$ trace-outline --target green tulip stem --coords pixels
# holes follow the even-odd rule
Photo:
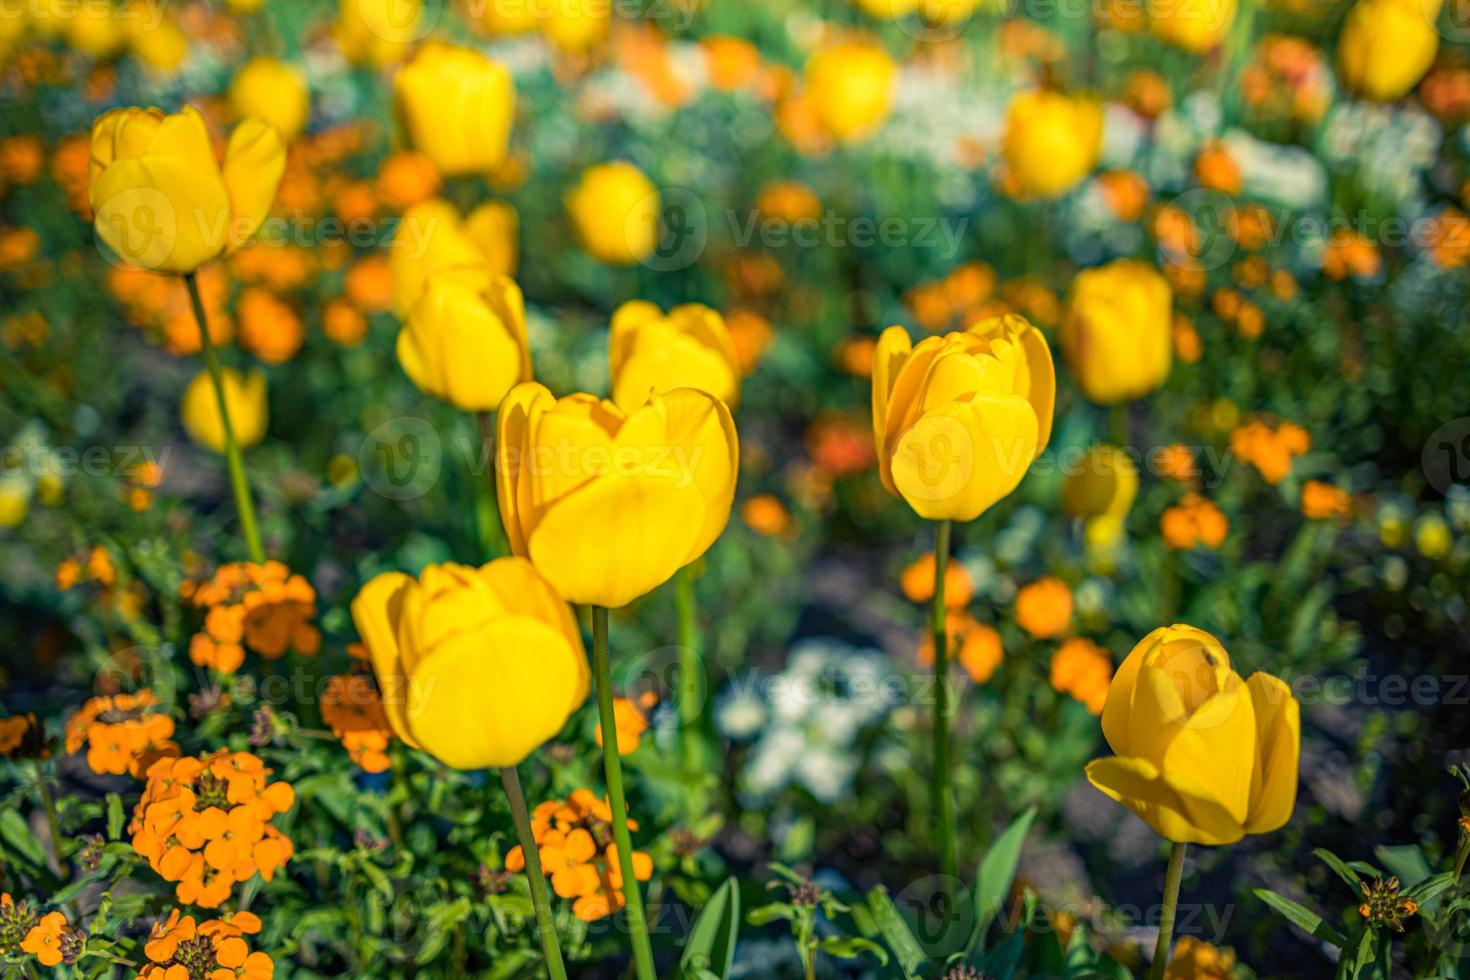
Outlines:
[[[70,868],[62,855],[62,842],[58,817],[53,796],[41,761],[38,759],[33,761],[39,792],[47,822],[52,851],[57,863],[61,880],[65,883],[70,877]]]
[[[948,643],[945,598],[945,581],[950,547],[951,521],[946,520],[935,523],[935,573],[931,612],[931,623],[935,678],[932,727],[933,747],[933,768],[931,788],[932,808],[941,849],[941,873],[952,877],[958,874],[953,798],[950,777],[948,718]]]
[[[531,827],[527,805],[517,771],[513,766],[499,769],[502,783],[508,799],[517,836],[523,854],[534,908],[538,924],[544,961],[549,975],[554,980],[566,980],[567,976],[560,949],[549,898],[536,844]]]
[[[627,812],[615,721],[608,641],[609,610],[605,607],[592,606],[595,683],[602,737],[602,749],[613,835],[618,854],[625,905],[624,910],[631,939],[637,977],[641,980],[656,980],[652,950],[640,892],[634,873],[631,840],[627,824]]]
[[[695,778],[702,772],[704,757],[701,727],[703,689],[702,666],[698,640],[693,573],[688,565],[676,572],[677,641],[679,650],[678,705],[681,753],[685,777]]]
[[[1187,845],[1183,842],[1172,842],[1165,879],[1162,910],[1160,918],[1159,931],[1150,972],[1150,980],[1163,980],[1170,954],[1178,900]]]
[[[241,450],[236,438],[230,417],[219,359],[208,328],[207,317],[194,272],[184,274],[184,281],[188,290],[195,318],[200,330],[202,353],[211,378],[225,440],[225,450],[231,484],[249,556],[252,562],[261,563],[265,558],[256,519],[255,511]]]
[[[1129,403],[1125,401],[1113,404],[1109,409],[1108,418],[1110,440],[1119,448],[1126,449],[1131,448],[1131,428],[1129,416]]]

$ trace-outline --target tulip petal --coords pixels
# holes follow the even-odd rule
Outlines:
[[[417,387],[466,411],[495,411],[509,389],[521,379],[525,353],[512,325],[503,321],[478,291],[457,281],[453,276],[441,273],[430,278],[399,337],[396,350],[401,366]]]
[[[1127,756],[1139,754],[1130,746],[1128,735],[1128,719],[1132,711],[1138,674],[1141,666],[1148,653],[1159,646],[1170,627],[1158,627],[1137,643],[1116,670],[1110,686],[1101,718],[1101,723],[1105,739],[1116,755]]]
[[[410,679],[406,720],[421,746],[445,764],[460,769],[513,766],[561,730],[571,712],[564,692],[577,689],[586,659],[553,627],[527,616],[510,616],[476,630],[455,635],[424,658]]]
[[[159,109],[117,108],[102,114],[93,124],[90,140],[89,175],[89,200],[95,213],[97,206],[95,195],[96,182],[101,173],[116,160],[141,156],[147,149],[166,115]]]
[[[113,251],[134,265],[153,271],[187,273],[218,256],[223,251],[229,218],[229,202],[222,184],[214,174],[200,172],[196,162],[173,156],[150,155],[117,160],[101,173],[92,187],[96,232]]]
[[[903,326],[894,325],[885,329],[878,339],[874,355],[871,378],[871,394],[874,443],[879,458],[880,478],[890,493],[897,493],[892,481],[885,444],[893,385],[904,364],[914,348],[907,330]]]
[[[536,382],[525,382],[513,388],[502,402],[497,417],[495,476],[499,511],[513,553],[522,556],[529,554],[525,534],[535,523],[535,511],[531,490],[531,472],[527,464],[530,446],[531,423],[532,417],[548,410],[554,400],[549,390]]]
[[[1244,828],[1250,833],[1264,833],[1282,827],[1291,818],[1297,793],[1300,744],[1300,707],[1289,686],[1277,678],[1256,671],[1246,683],[1254,705],[1256,725],[1256,762],[1251,782],[1250,809]]]
[[[634,299],[621,304],[612,315],[609,332],[609,366],[611,376],[617,377],[631,354],[634,340],[638,332],[645,324],[661,319],[663,315],[659,306],[651,301]]]
[[[1085,773],[1092,785],[1137,815],[1164,838],[1172,841],[1214,845],[1234,843],[1244,835],[1241,824],[1226,810],[1186,778],[1162,773],[1150,762],[1140,758],[1115,756],[1089,762]]]
[[[588,692],[590,677],[581,632],[570,607],[528,560],[516,557],[498,559],[482,566],[478,571],[499,610],[506,614],[512,612],[533,618],[554,628],[561,634],[575,654],[578,668],[578,682],[573,691],[570,710],[574,710],[584,702]]]
[[[1000,396],[981,393],[964,402],[955,402],[923,415],[897,441],[891,463],[894,486],[920,517],[932,520],[972,520],[1016,488],[1036,454],[1037,420],[1030,403],[1016,395]]]
[[[383,709],[395,733],[414,748],[420,747],[407,724],[406,713],[408,693],[397,635],[397,622],[405,589],[414,581],[410,576],[397,572],[387,572],[376,576],[363,586],[351,603],[352,618],[368,652],[380,690]]]
[[[241,122],[232,133],[228,143],[223,171],[224,184],[228,192],[231,211],[229,247],[237,248],[255,235],[269,213],[285,168],[287,147],[279,132],[272,124],[252,116]]]

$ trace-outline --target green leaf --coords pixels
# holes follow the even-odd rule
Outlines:
[[[917,977],[919,968],[927,962],[927,957],[917,940],[888,895],[887,891],[880,885],[868,892],[868,909],[883,940],[894,954],[906,977]]]
[[[7,809],[0,813],[0,836],[18,855],[37,868],[44,868],[46,864],[45,851],[42,844],[33,834],[18,809]]]
[[[792,906],[784,903],[774,903],[750,911],[747,916],[747,923],[756,926],[761,926],[780,919],[790,920],[794,917],[795,911]]]
[[[1416,845],[1400,845],[1375,847],[1374,855],[1390,873],[1400,878],[1402,884],[1407,890],[1430,878],[1433,872],[1420,847]]]
[[[1321,940],[1341,949],[1345,949],[1347,945],[1346,939],[1324,921],[1321,917],[1295,902],[1267,889],[1254,889],[1254,894],[1267,905],[1294,924]]]
[[[725,980],[733,965],[740,924],[740,896],[736,880],[731,876],[707,900],[693,924],[681,955],[679,965],[681,975],[688,977],[714,977]]]
[[[1405,892],[1405,897],[1409,898],[1422,908],[1430,903],[1456,882],[1453,872],[1444,872],[1426,878],[1418,882]]]
[[[1334,854],[1324,848],[1317,848],[1312,853],[1326,864],[1346,883],[1352,888],[1355,894],[1360,892],[1362,881],[1357,872]]]
[[[887,952],[878,944],[860,937],[829,936],[817,944],[820,950],[840,959],[851,959],[867,953],[875,957],[884,966],[888,961]]]
[[[118,793],[108,793],[106,798],[107,808],[107,834],[110,840],[119,840],[125,821],[125,815],[122,800]]]
[[[971,934],[969,948],[973,949],[981,947],[987,927],[999,912],[1011,890],[1025,838],[1037,811],[1033,807],[1014,820],[998,838],[978,864],[974,889],[975,925]]]

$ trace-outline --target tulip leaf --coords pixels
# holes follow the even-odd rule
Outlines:
[[[928,958],[890,898],[885,888],[877,886],[868,893],[868,907],[879,933],[896,958],[906,977],[916,977],[920,967],[926,963]]]
[[[736,881],[733,877],[728,879],[712,893],[692,925],[679,962],[680,975],[686,977],[716,977],[722,980],[728,976],[733,966],[740,923],[740,896]]]
[[[1348,863],[1343,861],[1334,854],[1324,848],[1317,848],[1312,853],[1326,864],[1356,893],[1360,890],[1362,883],[1361,877]]]
[[[1316,914],[1299,904],[1267,889],[1259,888],[1253,890],[1256,896],[1275,911],[1294,924],[1315,937],[1340,949],[1344,949],[1347,944],[1346,939]]]
[[[975,924],[971,934],[969,949],[981,948],[986,930],[1001,908],[1012,887],[1025,838],[1036,813],[1034,806],[1016,818],[1001,834],[979,863],[974,888]]]

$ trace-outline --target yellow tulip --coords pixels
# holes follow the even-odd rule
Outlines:
[[[599,43],[608,33],[611,23],[612,4],[606,0],[558,0],[548,6],[542,25],[542,31],[547,40],[561,50],[569,53],[585,52]]]
[[[189,50],[189,39],[171,11],[163,9],[161,0],[143,0],[132,5],[128,16],[121,18],[127,29],[129,47],[134,56],[155,72],[168,76],[177,72],[187,58]]]
[[[536,29],[540,22],[537,9],[539,0],[468,0],[464,5],[466,16],[482,30],[492,36],[509,36],[526,33]]]
[[[406,374],[421,390],[467,411],[494,411],[514,384],[532,379],[530,350],[527,340],[522,292],[513,280],[484,271],[446,270],[430,277],[397,340],[397,357]]]
[[[1069,367],[1087,397],[1098,404],[1114,404],[1138,398],[1157,388],[1168,376],[1172,358],[1172,292],[1166,279],[1146,262],[1124,258],[1077,274],[1071,286],[1065,318],[1058,337]]]
[[[889,327],[879,338],[872,372],[872,414],[881,479],[886,489],[907,501],[919,516],[931,520],[971,520],[1013,491],[1050,438],[1054,405],[1055,379],[1051,355],[1043,335],[1023,317],[1008,315],[983,319],[963,331],[926,338],[914,347],[904,327]]]
[[[659,240],[660,202],[658,191],[649,179],[633,164],[621,160],[589,167],[566,197],[566,207],[574,229],[584,249],[597,260],[612,265],[631,265],[649,256]]]
[[[259,117],[273,124],[287,141],[293,139],[305,128],[309,115],[309,96],[307,88],[299,72],[282,61],[268,57],[256,57],[239,70],[230,88],[231,106],[238,117]]]
[[[436,198],[416,204],[402,215],[389,249],[389,266],[393,281],[394,310],[400,318],[406,318],[417,302],[429,278],[437,272],[453,269],[463,270],[467,276],[475,277],[478,271],[500,272],[488,262],[484,253],[469,233],[453,205],[443,199]]]
[[[858,7],[871,16],[877,18],[900,19],[917,10],[920,0],[852,0],[853,5]]]
[[[226,4],[233,13],[239,14],[252,13],[260,9],[264,4],[266,0],[226,0]]]
[[[637,300],[625,303],[613,313],[610,332],[610,359],[613,399],[623,411],[632,411],[646,403],[652,394],[668,392],[681,386],[706,391],[733,407],[739,399],[741,376],[737,354],[722,315],[702,304],[683,304],[664,314],[655,303]]]
[[[123,108],[109,111],[98,118],[92,127],[89,193],[97,235],[124,260],[151,271],[188,273],[252,238],[268,213],[285,166],[285,145],[278,131],[267,121],[251,117],[238,124],[230,138],[222,168],[217,162],[203,118],[192,106],[177,115],[166,115],[158,109]]]
[[[1094,786],[1139,816],[1163,837],[1171,841],[1215,845],[1234,843],[1247,833],[1263,833],[1282,827],[1292,815],[1296,796],[1300,733],[1299,706],[1285,682],[1258,671],[1245,682],[1232,670],[1226,650],[1213,635],[1185,624],[1158,628],[1138,644],[1119,667],[1109,690],[1102,716],[1103,735],[1116,755],[1089,763],[1085,772]]]
[[[1338,75],[1346,89],[1356,95],[1376,102],[1392,102],[1404,96],[1415,86],[1432,64],[1437,54],[1439,38],[1435,25],[1440,6],[1437,0],[1422,4],[1413,0],[1359,0],[1348,13],[1339,36],[1337,52]]]
[[[116,54],[127,42],[128,34],[113,10],[86,3],[80,5],[61,21],[67,43],[72,48],[97,61],[105,60]]]
[[[265,435],[268,419],[266,378],[259,370],[243,376],[232,368],[225,368],[221,371],[226,405],[236,442],[242,449],[259,443]],[[186,388],[181,401],[180,414],[185,431],[194,442],[217,453],[225,452],[225,434],[212,381],[207,370],[195,376]]]
[[[1068,191],[1092,171],[1100,156],[1103,119],[1101,107],[1097,101],[1083,96],[1070,96],[1050,90],[1034,90],[1015,95],[1008,108],[1002,146],[1007,182],[1020,196],[1032,198],[1055,198]]]
[[[874,132],[888,115],[891,107],[896,68],[888,54],[877,43],[849,42],[827,48],[815,54],[808,60],[805,70],[805,93],[823,128],[834,138],[845,143],[857,142]]]
[[[498,166],[505,158],[514,114],[515,96],[511,74],[504,66],[473,49],[433,41],[420,49],[409,63],[400,70],[394,82],[395,115],[408,145],[428,156],[443,175],[450,177],[482,174]]]
[[[340,0],[339,15],[333,32],[345,58],[353,63],[373,67],[380,67],[401,59],[408,53],[412,45],[425,34],[422,0]]]
[[[22,472],[13,471],[8,473],[0,474],[0,527],[8,528],[19,526],[26,518],[29,512],[29,506],[33,491],[33,484]]]
[[[450,767],[465,769],[513,766],[559,732],[571,714],[586,700],[590,676],[580,632],[569,607],[530,563],[520,558],[501,558],[477,569],[459,564],[429,565],[417,580],[399,572],[382,573],[368,582],[351,603],[352,618],[367,648],[382,695],[384,711],[394,732],[408,744],[426,751]]]
[[[1067,473],[1062,486],[1062,508],[1069,516],[1086,518],[1126,516],[1137,494],[1139,483],[1137,467],[1129,454],[1112,445],[1096,445],[1089,448]]]
[[[1203,54],[1217,46],[1224,37],[1234,21],[1237,9],[1237,0],[1149,0],[1147,6],[1150,32],[1162,41],[1195,54]]]
[[[738,467],[738,438],[728,407],[710,394],[687,387],[659,395],[631,413],[589,394],[574,394],[558,400],[540,384],[528,383],[515,387],[501,404],[498,417],[496,475],[501,519],[515,554],[527,556],[565,598],[573,602],[617,608],[657,587],[708,549],[725,527],[732,503]]]
[[[478,206],[465,218],[464,231],[482,253],[489,268],[497,274],[514,277],[517,269],[519,256],[519,216],[514,207],[505,201],[488,201]]]
[[[934,25],[947,26],[961,25],[974,15],[975,11],[980,5],[980,0],[921,0],[920,12],[926,22]]]

